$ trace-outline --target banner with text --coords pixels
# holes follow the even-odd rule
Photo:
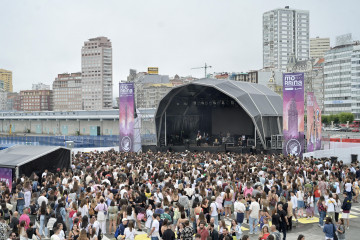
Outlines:
[[[321,150],[322,128],[321,111],[320,106],[319,108],[315,95],[314,97],[314,106],[315,124],[315,150]]]
[[[291,155],[301,157],[304,151],[304,73],[284,73],[283,76],[283,139],[284,137],[283,153],[286,155]]]
[[[10,192],[12,188],[12,169],[10,168],[0,168],[0,180],[1,182],[5,182],[7,187],[9,187]]]
[[[314,93],[312,92],[308,92],[306,98],[307,96],[307,132],[306,136],[307,146],[307,152],[311,152],[314,151],[315,145],[315,134],[314,108]]]
[[[133,152],[134,134],[134,83],[119,83],[119,115],[120,145],[119,150],[125,152]]]

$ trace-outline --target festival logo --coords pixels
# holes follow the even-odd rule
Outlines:
[[[129,152],[133,151],[134,126],[134,83],[120,83],[119,88],[119,119],[120,141],[120,151]]]
[[[286,155],[291,155],[295,156],[302,157],[303,152],[304,148],[304,73],[287,73],[283,75],[283,130],[284,142],[283,153]]]

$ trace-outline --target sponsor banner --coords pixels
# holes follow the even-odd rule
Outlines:
[[[314,106],[315,124],[315,142],[316,142],[315,146],[315,150],[321,150],[322,129],[321,109],[319,107],[315,95],[314,97]]]
[[[0,180],[1,182],[5,182],[7,187],[8,187],[11,192],[12,186],[12,169],[10,168],[0,168]]]
[[[306,136],[307,144],[307,152],[311,152],[314,151],[315,147],[315,125],[314,116],[315,118],[314,111],[314,93],[312,92],[308,92],[307,95],[307,132]]]
[[[120,83],[119,86],[119,127],[120,135],[119,139],[120,141],[120,145],[119,150],[125,152],[133,152],[134,134],[134,83]]]
[[[301,157],[304,151],[304,73],[284,73],[283,76],[283,134],[284,138],[283,153],[286,155],[291,155]]]

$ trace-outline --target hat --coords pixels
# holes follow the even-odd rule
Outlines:
[[[123,222],[129,220],[127,218],[123,218],[122,221]]]

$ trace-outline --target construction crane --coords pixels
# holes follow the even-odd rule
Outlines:
[[[212,66],[208,66],[205,62],[205,65],[203,67],[191,68],[192,69],[204,69],[205,73],[205,79],[207,76],[207,70],[208,68],[212,68]]]

